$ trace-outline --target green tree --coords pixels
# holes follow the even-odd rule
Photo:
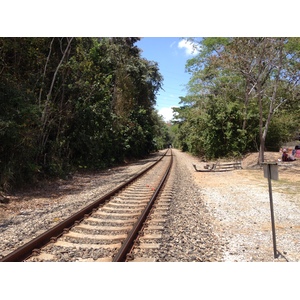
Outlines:
[[[62,176],[72,168],[82,167],[89,168],[101,168],[122,160],[126,157],[140,157],[155,149],[155,139],[159,137],[161,125],[155,116],[156,93],[161,87],[162,78],[157,63],[146,60],[140,57],[141,50],[134,45],[139,38],[84,38],[52,37],[50,38],[0,38],[0,103],[3,108],[0,113],[0,184],[2,188],[51,175]]]
[[[207,131],[202,127],[200,140],[205,140],[201,144],[206,152],[210,149],[217,147],[216,140],[231,147],[225,147],[227,153],[236,153],[238,148],[242,152],[252,149],[251,142],[258,145],[260,152],[258,162],[263,162],[264,152],[267,136],[270,126],[275,113],[278,119],[280,116],[279,111],[285,107],[287,102],[297,102],[298,97],[296,92],[299,73],[298,52],[299,45],[297,40],[284,38],[204,38],[199,42],[202,50],[199,55],[187,62],[187,69],[192,75],[189,85],[189,95],[196,99],[191,110],[201,112],[201,117],[210,129],[205,138],[203,137]],[[259,125],[253,126],[256,119]],[[225,123],[222,126],[222,119]]]

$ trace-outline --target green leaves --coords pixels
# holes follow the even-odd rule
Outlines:
[[[299,113],[300,42],[299,38],[271,38],[267,37],[247,38],[203,38],[200,42],[201,53],[187,62],[186,67],[191,74],[191,78],[188,84],[188,95],[181,99],[181,107],[176,109],[177,113],[178,131],[177,139],[178,145],[187,150],[199,155],[204,153],[208,157],[215,157],[242,154],[248,151],[257,151],[260,146],[261,152],[266,148],[279,148],[280,142],[290,137],[288,132],[295,132],[297,125],[296,119]],[[285,130],[279,129],[284,119],[289,116],[291,122],[285,122]],[[266,138],[269,131],[270,138]]]
[[[139,38],[77,38],[0,38],[0,163],[0,187],[12,187],[18,182],[31,181],[44,176],[62,176],[75,167],[92,168],[97,169],[122,161],[127,157],[139,157],[148,153],[154,149],[154,141],[162,133],[154,128],[163,126],[153,115],[157,92],[160,88],[162,79],[157,64],[140,57],[140,51],[134,44]]]

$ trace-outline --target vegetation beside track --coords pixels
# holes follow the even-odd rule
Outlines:
[[[156,93],[161,87],[163,79],[156,62],[149,61],[141,57],[141,51],[135,44],[140,38],[58,38],[16,38],[0,38],[0,190],[7,190],[51,177],[66,177],[68,173],[78,169],[100,169],[122,162],[126,159],[141,158],[153,151],[164,148],[168,140],[168,131],[162,118],[154,108],[156,101]]]

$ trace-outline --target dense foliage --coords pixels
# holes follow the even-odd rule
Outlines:
[[[299,100],[300,92],[299,88],[300,70],[300,38],[256,38],[215,38],[191,39],[201,50],[198,55],[188,61],[185,68],[192,75],[188,86],[189,91],[186,97],[181,98],[181,106],[174,109],[176,113],[175,123],[177,132],[175,145],[183,150],[198,155],[204,155],[209,158],[217,158],[227,156],[239,156],[250,151],[260,151],[258,162],[263,162],[263,154],[265,149],[278,150],[282,143],[292,138],[299,129],[300,104]]]
[[[161,87],[163,78],[159,72],[157,63],[142,58],[140,49],[135,44],[139,38],[56,38],[0,38],[0,188],[5,189],[50,176],[63,176],[72,170],[79,168],[93,169],[102,168],[129,158],[141,157],[156,149],[164,147],[167,139],[165,124],[154,108],[157,92]]]

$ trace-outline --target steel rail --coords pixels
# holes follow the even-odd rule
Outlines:
[[[41,234],[32,240],[21,246],[14,251],[2,258],[0,262],[18,262],[23,261],[30,256],[34,250],[41,248],[50,242],[52,238],[57,238],[63,234],[64,230],[67,230],[74,226],[76,222],[80,222],[81,220],[89,215],[102,204],[119,191],[143,175],[152,168],[168,153],[169,148],[161,157],[148,167],[142,171],[138,173],[127,181],[121,184],[111,191],[79,211],[50,229]]]
[[[113,258],[113,262],[125,262],[127,254],[132,247],[134,242],[146,219],[149,214],[152,207],[167,178],[171,169],[173,161],[173,156],[171,150],[171,158],[170,163],[165,173],[158,186],[144,210],[125,240],[122,245],[118,252]]]

